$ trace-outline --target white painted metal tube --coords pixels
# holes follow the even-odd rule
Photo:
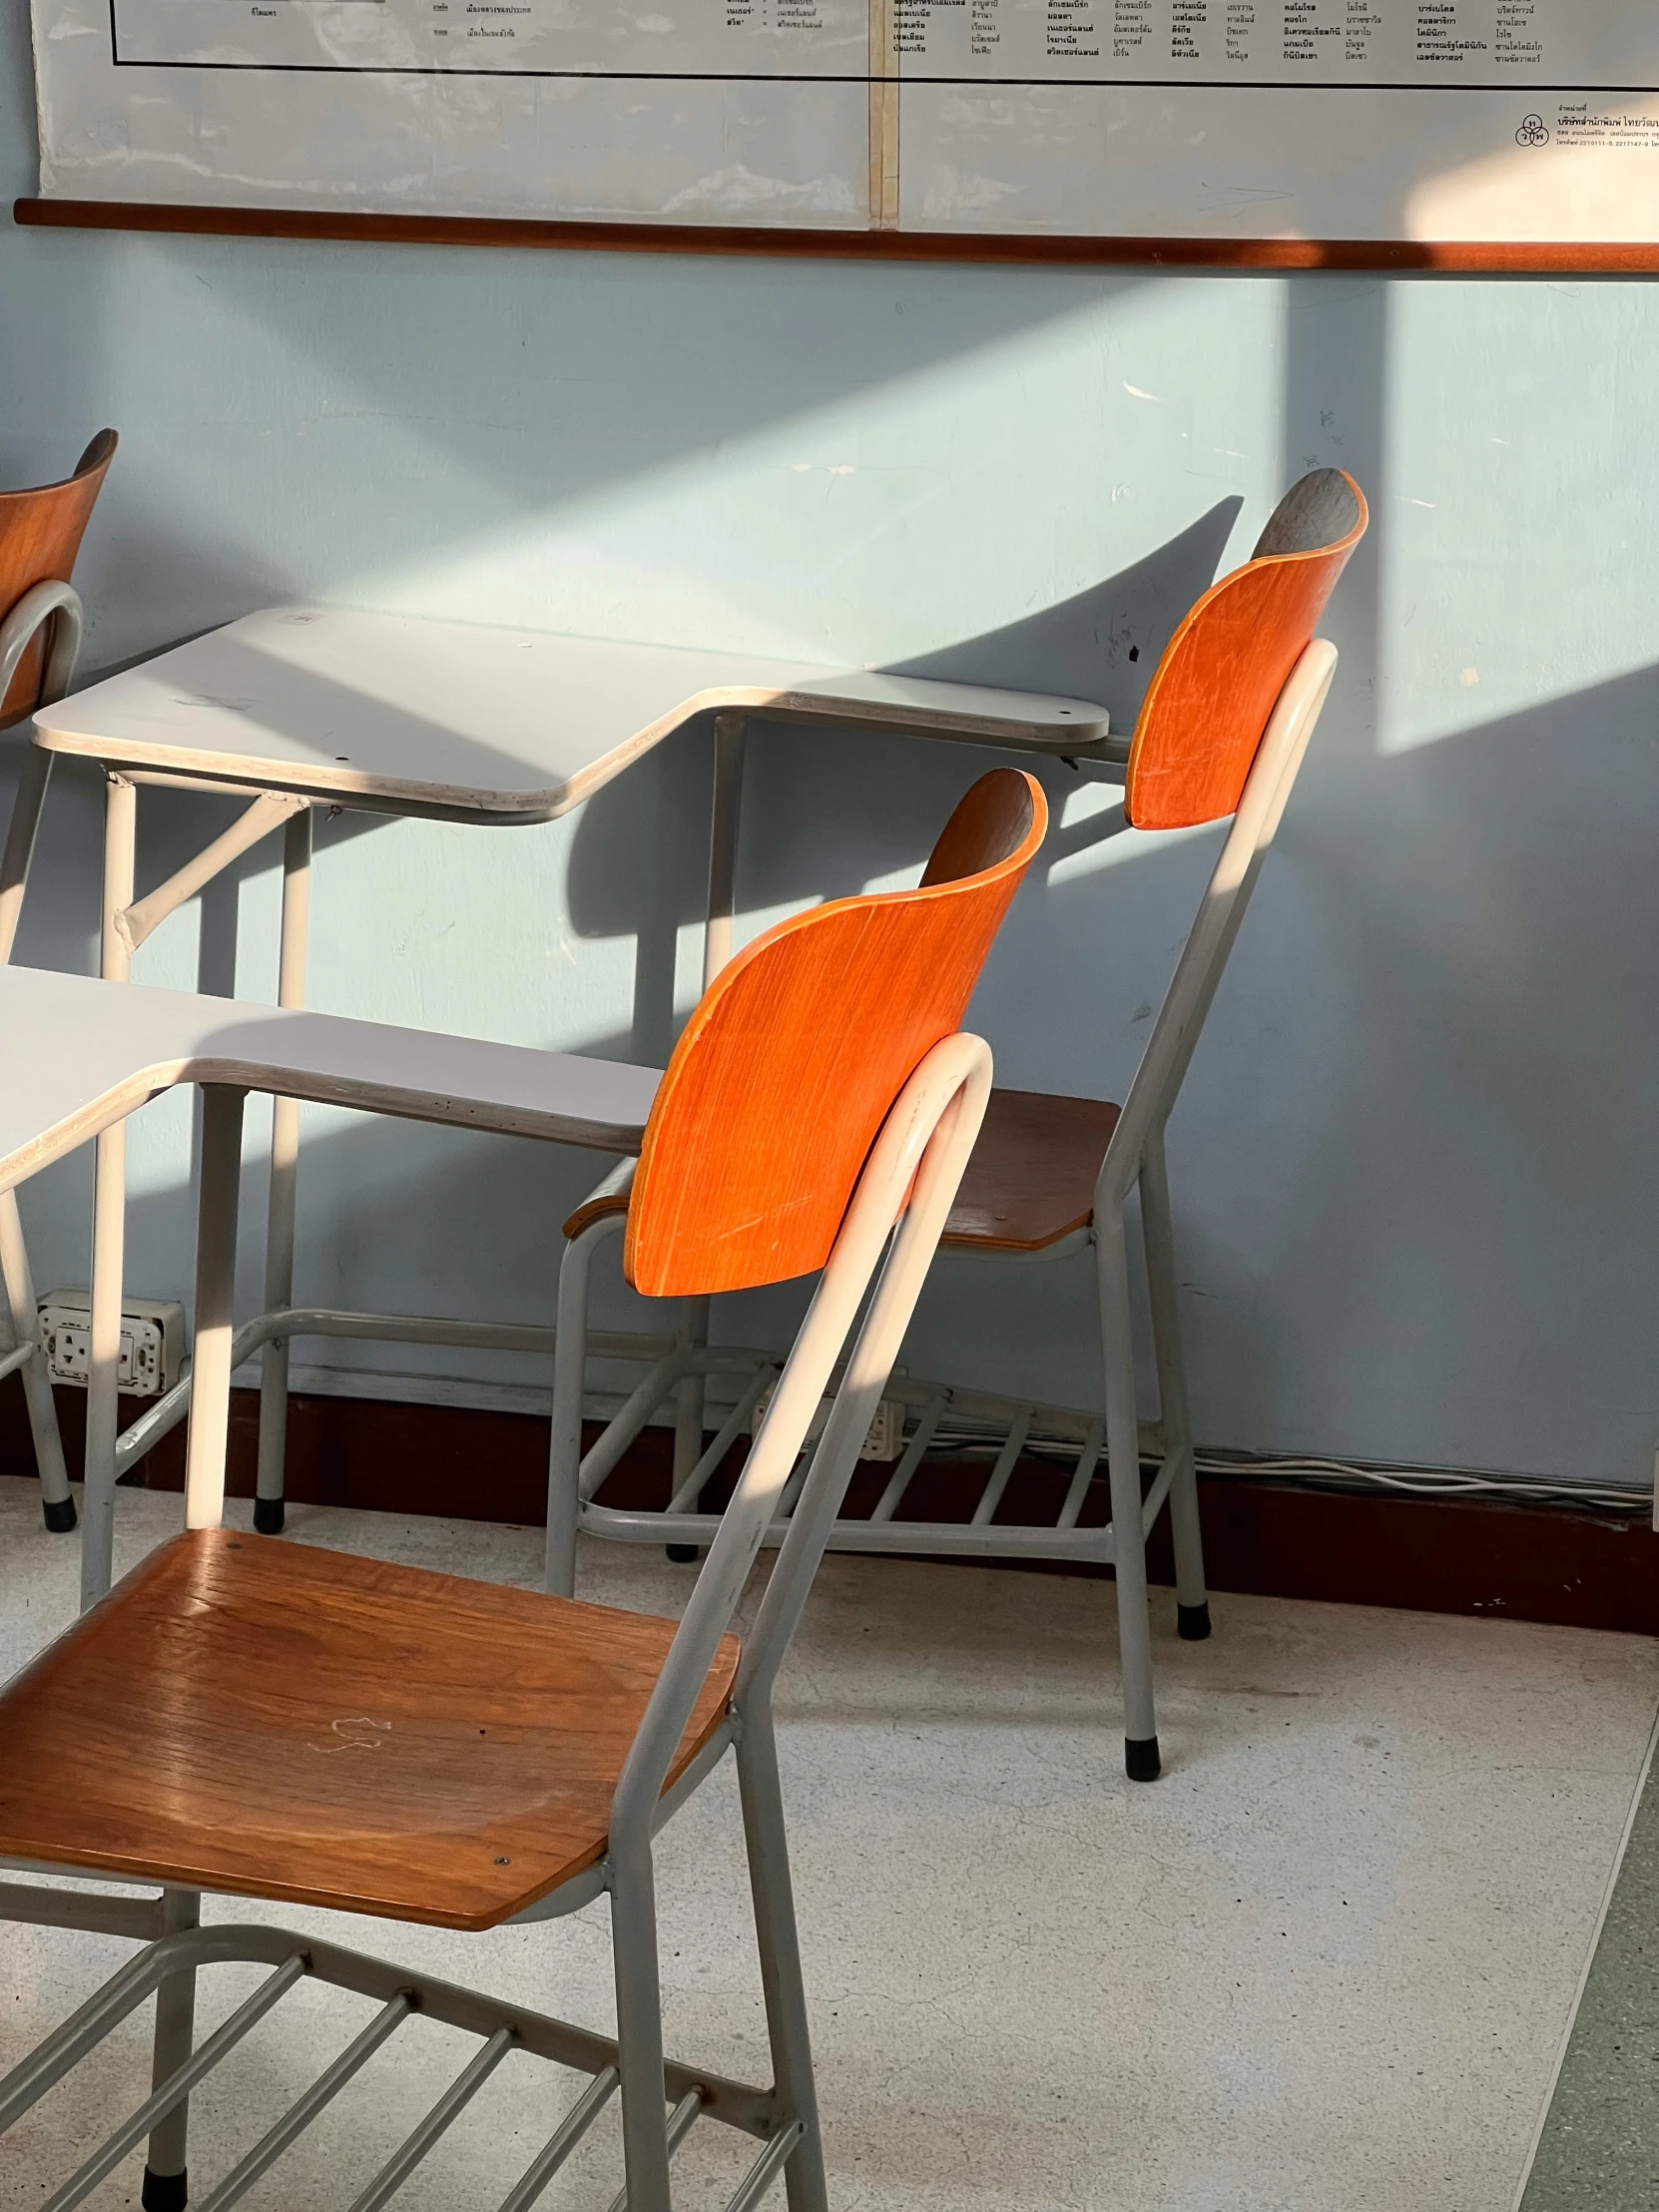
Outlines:
[[[238,1368],[275,1335],[428,1345],[448,1348],[497,1350],[544,1358],[556,1352],[556,1332],[530,1325],[463,1322],[439,1317],[395,1316],[313,1307],[298,1307],[255,1317],[235,1333],[232,1368]],[[123,1469],[172,1430],[187,1413],[193,1384],[189,1373],[122,1433],[117,1444],[117,1469]],[[587,1338],[590,1352],[599,1358],[647,1362],[661,1361],[673,1351],[672,1339],[596,1331]]]
[[[874,1522],[886,1522],[891,1520],[932,1439],[948,1400],[943,1391],[934,1393],[923,1408],[917,1424],[874,1508],[871,1517]]]
[[[276,1968],[197,2050],[181,2068],[135,2112],[44,2206],[41,2212],[72,2212],[151,2130],[286,1992],[304,1971],[304,1959],[295,1956]]]
[[[195,1303],[195,1348],[186,1477],[186,1527],[194,1529],[219,1527],[223,1514],[232,1359],[243,1109],[246,1094],[224,1085],[203,1085],[201,1181]]]
[[[601,2070],[557,2130],[498,2207],[498,2212],[530,2212],[552,2178],[575,2150],[618,2087],[620,2076],[614,2064]]]
[[[163,920],[235,860],[300,810],[308,812],[309,802],[296,795],[263,792],[231,827],[141,901],[128,903],[118,914],[117,925],[130,952],[136,950]]]
[[[580,1464],[580,1492],[584,1501],[591,1498],[649,1419],[651,1413],[666,1399],[682,1372],[686,1354],[676,1350],[654,1366]]]
[[[299,1120],[299,1101],[278,1095],[273,1098],[264,1303],[268,1314],[287,1309],[292,1302]],[[284,831],[277,1006],[296,1009],[304,1006],[312,843],[312,813],[308,806],[291,813]],[[263,1351],[256,1494],[268,1514],[283,1499],[289,1360],[289,1337],[273,1335]]]
[[[53,1401],[51,1380],[35,1292],[15,1191],[0,1193],[0,1269],[16,1351],[0,1363],[0,1376],[21,1370],[27,1409],[43,1501],[60,1512],[71,1499],[68,1472]],[[66,1525],[73,1526],[73,1509],[61,1516]]]
[[[791,2156],[805,2131],[803,2123],[797,2120],[774,2138],[761,2153],[726,2207],[726,2212],[750,2212],[761,2204],[772,2184]]]
[[[414,2009],[409,1994],[399,1991],[317,2077],[245,2157],[204,2197],[194,2200],[194,2212],[228,2212],[281,2155]]]
[[[512,2048],[515,2039],[509,2027],[498,2028],[405,2140],[374,2180],[353,2201],[350,2212],[380,2212]]]
[[[894,1520],[834,1519],[825,1548],[843,1553],[877,1552],[890,1555],[1080,1559],[1112,1561],[1112,1529],[999,1524],[990,1535],[970,1523]],[[716,1513],[686,1513],[668,1524],[660,1510],[607,1507],[590,1503],[583,1507],[581,1527],[612,1540],[661,1546],[665,1541],[705,1547],[719,1531],[723,1517]],[[762,1547],[775,1548],[784,1544],[794,1520],[774,1517],[762,1534]]]
[[[753,1632],[747,1638],[734,1696],[765,1698],[796,1629],[867,1429],[910,1320],[982,1120],[991,1082],[991,1054],[983,1040],[959,1032],[933,1048],[912,1077],[876,1140],[790,1364],[802,1370],[790,1404],[790,1368],[776,1391],[750,1464],[763,1459],[768,1429],[787,1403],[790,1462],[803,1441],[830,1366],[883,1252],[886,1258],[814,1458],[807,1488],[792,1519]],[[758,1484],[756,1544],[770,1515],[768,1491]],[[823,1303],[823,1321],[836,1336],[820,1350],[811,1337]],[[888,1245],[891,1225],[903,1206],[898,1232]],[[888,1524],[879,1531],[888,1538],[903,1533]],[[731,1525],[742,1486],[725,1516]]]
[[[744,715],[725,711],[715,716],[715,758],[703,981],[705,991],[730,960],[736,900],[736,873],[747,729]]]
[[[700,2116],[702,2108],[701,2100],[696,2091],[691,2091],[683,2098],[669,2117],[666,2130],[667,2151],[670,2158]],[[628,2212],[630,2200],[629,2190],[626,2186],[612,2201],[607,2212]]]
[[[1024,1406],[1017,1413],[992,1469],[989,1479],[971,1517],[971,1526],[984,1527],[990,1523],[1007,1485],[1031,1427],[1032,1407]]]
[[[666,1509],[669,1514],[679,1514],[691,1505],[706,1482],[711,1479],[742,1428],[748,1423],[759,1398],[776,1378],[776,1369],[763,1367],[755,1375],[730,1411],[720,1430],[694,1463],[680,1487],[671,1498]]]
[[[10,960],[55,756],[32,745],[25,750],[19,764],[18,781],[3,853],[0,857],[0,965]]]
[[[618,1233],[624,1217],[602,1216],[566,1243],[560,1268],[549,1460],[543,1585],[549,1594],[574,1597],[575,1542],[580,1506],[582,1416],[586,1368],[589,1283],[593,1253],[603,1240]]]
[[[1124,1203],[1136,1179],[1147,1130],[1169,1112],[1196,1044],[1264,857],[1286,806],[1290,789],[1333,681],[1338,655],[1328,641],[1316,639],[1306,648],[1286,684],[1265,733],[1232,824],[1101,1164],[1095,1191],[1095,1220]]]
[[[1102,1450],[1105,1434],[1105,1422],[1098,1421],[1092,1424],[1079,1457],[1056,1523],[1057,1530],[1068,1531],[1076,1528],[1084,1501]]]
[[[81,1565],[81,1604],[83,1610],[107,1593],[112,1576],[114,1495],[119,1418],[118,1374],[124,1262],[126,1123],[117,1121],[97,1137],[89,1329],[89,1364]],[[136,793],[129,779],[107,772],[100,971],[106,979],[128,980],[131,951],[117,920],[132,898],[136,827]]]
[[[47,636],[39,705],[53,705],[65,696],[73,679],[84,637],[85,620],[83,604],[71,583],[49,578],[36,585],[18,601],[0,627],[0,697],[4,696],[21,658],[22,647],[15,641],[22,630],[25,642],[50,616],[52,624]]]

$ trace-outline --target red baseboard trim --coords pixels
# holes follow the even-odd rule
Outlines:
[[[1572,1509],[1315,1490],[1265,1479],[1218,1477],[1201,1479],[1207,1571],[1213,1589],[1659,1635],[1659,1540],[1646,1520]],[[298,1394],[289,1403],[288,1495],[296,1502],[540,1526],[545,1514],[547,1423],[530,1415]],[[608,1501],[646,1505],[663,1501],[672,1441],[667,1430],[647,1430],[606,1487]],[[986,1469],[982,1462],[928,1462],[914,1510],[939,1517],[969,1514]],[[1051,1518],[1066,1478],[1049,1465],[1026,1459],[1010,1484],[999,1518]],[[233,1393],[229,1486],[235,1495],[253,1495],[257,1449],[258,1393]],[[0,1383],[0,1473],[34,1472],[20,1383]],[[183,1489],[184,1436],[178,1429],[150,1454],[134,1478],[153,1488]],[[57,1400],[72,1466],[83,1449],[85,1394],[62,1389]],[[1173,1581],[1166,1517],[1155,1532],[1148,1564],[1155,1583]],[[872,1467],[856,1478],[849,1504],[866,1511],[889,1471]],[[1085,1519],[1105,1518],[1104,1485],[1098,1485]],[[1045,1571],[1109,1574],[1109,1569],[1057,1567]]]

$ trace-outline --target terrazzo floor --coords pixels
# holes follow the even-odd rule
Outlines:
[[[1112,1586],[1067,1578],[875,1559],[829,1559],[779,1691],[780,1738],[834,2212],[1512,2212],[1621,1841],[1659,1698],[1659,1647],[1643,1638],[1221,1595],[1209,1644],[1176,1641],[1171,1592],[1155,1592],[1164,1779],[1149,1789],[1122,1778]],[[658,1848],[669,2046],[729,2074],[766,2077],[734,1778],[728,1764],[670,1826]],[[597,2025],[611,2019],[606,1907],[533,1929],[468,1936],[219,1901],[208,1917],[279,1919]],[[244,2203],[277,2212],[344,2207],[476,2045],[429,2022],[400,2035]],[[192,2169],[200,2192],[368,2016],[362,1999],[303,1986],[259,2027],[193,2103]],[[481,2212],[497,2203],[571,2099],[577,2079],[511,2056],[396,2203],[409,2212]],[[0,2143],[0,2207],[36,2207],[148,2087],[148,2035],[137,2017]],[[297,1507],[293,1538],[525,1585],[538,1578],[538,1531]],[[44,1533],[32,1484],[0,1479],[0,1671],[9,1674],[73,1617],[77,1544]],[[117,1939],[0,1926],[0,2070],[9,2065],[130,1953]],[[673,1612],[693,1579],[657,1552],[588,1547],[580,1564],[583,1595]],[[680,2212],[719,2207],[747,2160],[739,2137],[699,2127],[676,2164]],[[619,2179],[615,2131],[605,2122],[543,2203],[603,2212]],[[123,1491],[117,1525],[121,1567],[180,1525],[177,1498]],[[212,2026],[253,1986],[254,1968],[205,1976],[199,2021]],[[138,2203],[138,2153],[87,2201],[100,2208]]]

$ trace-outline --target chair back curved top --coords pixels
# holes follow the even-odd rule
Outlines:
[[[799,914],[768,930],[720,971],[686,1026],[655,1098],[631,1194],[624,1251],[624,1272],[634,1288],[651,1297],[701,1295],[786,1281],[825,1266],[860,1169],[888,1110],[927,1051],[957,1028],[994,935],[1047,829],[1042,788],[1025,773],[1001,768],[980,779],[954,810],[916,889],[844,898]]]
[[[70,478],[43,486],[0,494],[0,615],[4,615],[33,587],[46,581],[69,582],[87,523],[118,443],[117,432],[105,428],[88,444]],[[44,663],[43,639],[35,637],[26,648],[0,707],[0,727],[29,713],[39,705]]]
[[[1140,829],[1184,828],[1220,819],[1236,810],[1271,713],[1370,517],[1359,485],[1343,470],[1313,470],[1292,487],[1270,518],[1250,562],[1213,586],[1187,614],[1159,662],[1138,717],[1126,771],[1125,806],[1128,823]]]

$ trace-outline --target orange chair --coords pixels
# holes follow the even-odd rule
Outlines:
[[[83,635],[82,604],[69,582],[84,532],[119,439],[106,428],[87,445],[72,476],[62,482],[0,495],[0,727],[14,724],[69,691]],[[0,1344],[0,1376],[21,1371],[48,1529],[72,1531],[76,1522],[29,1267],[15,1200],[9,1193],[0,1198],[0,1276],[4,1282],[9,1343]],[[9,960],[53,756],[25,746],[0,868],[0,964]]]
[[[1329,596],[1368,523],[1364,495],[1346,473],[1324,468],[1301,479],[1272,515],[1249,563],[1214,586],[1185,617],[1151,677],[1124,771],[1126,825],[1148,831],[1233,820],[1125,1103],[996,1090],[942,1244],[984,1258],[1056,1258],[1089,1245],[1095,1251],[1104,1369],[1104,1413],[1018,1403],[908,1376],[891,1392],[913,1414],[901,1454],[869,1518],[840,1518],[830,1536],[833,1548],[1112,1562],[1117,1577],[1128,1775],[1146,1781],[1159,1774],[1144,1539],[1167,1500],[1177,1560],[1179,1633],[1193,1640],[1210,1634],[1164,1157],[1164,1129],[1334,674],[1336,651],[1313,634]],[[766,1355],[724,1346],[707,1352],[688,1343],[654,1368],[585,1456],[579,1452],[588,1273],[594,1251],[627,1207],[625,1166],[570,1219],[561,1281],[550,1484],[548,1588],[570,1589],[576,1527],[626,1540],[665,1542],[686,1557],[719,1525],[700,1497],[770,1382]],[[738,1376],[737,1404],[702,1454],[684,1453],[666,1512],[604,1505],[596,1494],[626,1447],[690,1373]],[[954,1429],[997,1433],[993,1464],[966,1521],[901,1518],[906,1490],[930,1447]],[[1162,1415],[1148,1433],[1137,1422],[1124,1205],[1139,1185]],[[1073,1474],[1053,1525],[1033,1528],[994,1518],[1023,1448],[1039,1440],[1073,1458]],[[1104,1446],[1112,1495],[1109,1525],[1081,1525],[1082,1510]],[[1161,1462],[1144,1500],[1139,1469],[1144,1447]]]
[[[153,2093],[88,2157],[53,2202],[72,2206],[148,2138],[147,2212],[186,2204],[186,2099],[256,2020],[305,1973],[376,1999],[380,2010],[207,2195],[213,2206],[235,2203],[413,2010],[474,2032],[481,2047],[355,2204],[363,2212],[386,2203],[495,2067],[516,2048],[584,2071],[592,2083],[504,2200],[501,2212],[527,2212],[620,2085],[629,2212],[669,2212],[671,2152],[704,2115],[760,2139],[727,2212],[752,2212],[782,2175],[792,2212],[828,2212],[772,1718],[771,1692],[976,1135],[991,1082],[988,1047],[956,1028],[995,931],[1043,836],[1047,810],[1033,780],[1003,769],[981,780],[951,820],[923,888],[838,901],[780,924],[731,962],[703,997],[654,1095],[627,1217],[627,1267],[641,1289],[681,1298],[817,1274],[812,1306],[680,1624],[222,1529],[243,1087],[521,1129],[530,1094],[539,1133],[609,1148],[593,1099],[650,1087],[647,1072],[86,979],[0,971],[0,1016],[29,1047],[0,1078],[0,1186],[37,1169],[173,1080],[201,1080],[206,1091],[185,1533],[153,1554],[0,1696],[0,1860],[164,1889],[140,1902],[0,1882],[0,1916],[156,1938],[0,2084],[0,2135],[149,1995],[158,1996]],[[652,1862],[653,1834],[730,1749],[736,1747],[775,2081],[758,2088],[664,2058]],[[619,2023],[615,2040],[280,1929],[198,1925],[202,1891],[269,1898],[467,1930],[560,1916],[610,1892]],[[750,1637],[730,1633],[734,1610],[833,1372],[839,1386]],[[265,1964],[269,1975],[198,2048],[192,2030],[197,1969],[230,1959]],[[518,1071],[493,1110],[477,1079],[490,1066]],[[371,1745],[374,1756],[318,1757],[341,1743]]]

